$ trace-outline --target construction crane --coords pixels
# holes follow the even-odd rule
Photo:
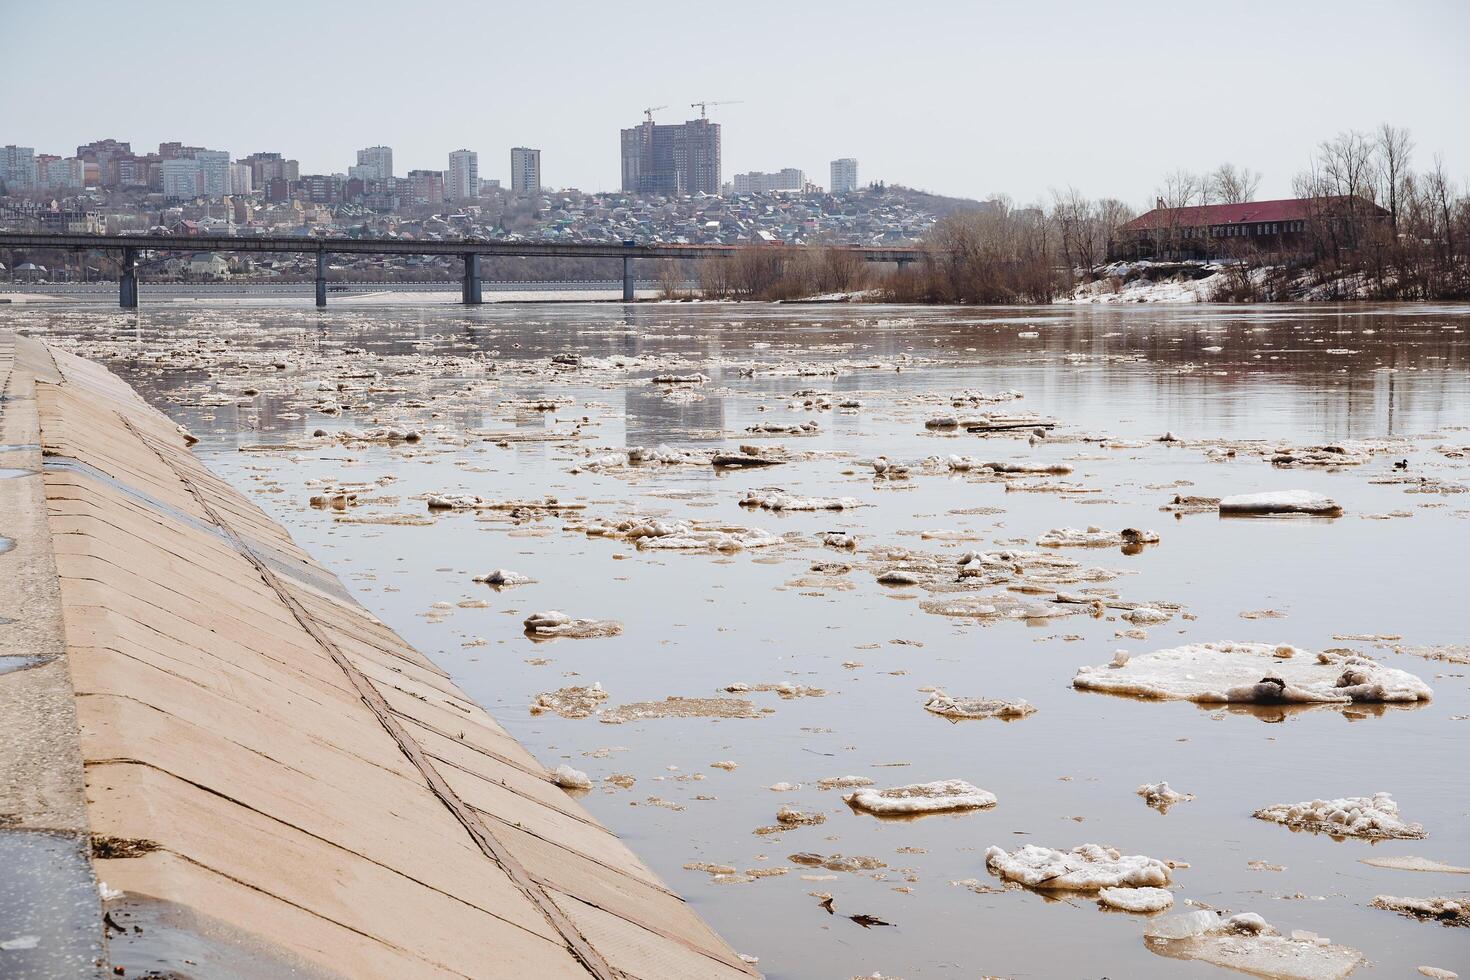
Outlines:
[[[690,107],[699,107],[701,110],[701,119],[706,119],[706,106],[719,105],[740,104],[743,100],[727,100],[719,101],[707,100],[690,103]]]
[[[645,114],[646,122],[651,123],[653,122],[652,115],[653,112],[668,108],[668,106],[658,106],[656,107],[649,107],[642,110]]]

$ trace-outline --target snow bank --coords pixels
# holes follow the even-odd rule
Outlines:
[[[1326,496],[1305,490],[1293,490],[1234,495],[1220,499],[1218,512],[1225,514],[1260,515],[1297,513],[1328,516],[1336,516],[1342,513],[1341,507]]]
[[[1171,868],[1162,861],[1140,855],[1122,855],[1117,850],[1094,844],[1085,844],[1067,852],[1034,845],[1025,845],[1010,853],[997,846],[988,847],[985,857],[987,868],[1000,878],[1038,889],[1094,892],[1104,888],[1156,888],[1169,884]]]
[[[1291,804],[1277,804],[1255,811],[1256,818],[1285,825],[1295,830],[1306,830],[1334,835],[1376,839],[1421,839],[1427,836],[1421,824],[1404,822],[1399,816],[1399,808],[1388,793],[1381,792],[1369,797],[1340,798],[1331,800],[1320,799]]]
[[[988,808],[997,805],[997,797],[962,780],[953,779],[920,784],[914,784],[879,790],[862,786],[842,798],[853,807],[878,815],[901,815]]]
[[[1079,689],[1165,700],[1187,700],[1203,703],[1339,703],[1362,702],[1408,703],[1431,700],[1433,691],[1418,677],[1361,656],[1324,652],[1313,655],[1294,646],[1224,642],[1186,645],[1131,657],[1125,662],[1079,668],[1072,685]]]

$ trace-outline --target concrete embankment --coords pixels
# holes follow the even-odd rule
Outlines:
[[[548,780],[543,767],[437,668],[359,605],[274,522],[195,459],[179,429],[103,368],[26,338],[0,338],[0,536],[0,624],[0,865],[22,872],[0,888],[0,976],[109,974],[208,977],[748,977],[756,974],[625,846]]]

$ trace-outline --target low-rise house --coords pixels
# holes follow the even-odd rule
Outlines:
[[[1110,259],[1208,260],[1266,254],[1292,257],[1307,254],[1315,242],[1338,231],[1352,231],[1362,225],[1387,220],[1390,212],[1365,199],[1354,197],[1321,197],[1167,208],[1159,198],[1155,208],[1121,226]]]

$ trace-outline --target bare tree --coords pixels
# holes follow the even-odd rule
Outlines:
[[[1407,129],[1383,123],[1376,134],[1379,173],[1383,183],[1384,197],[1388,203],[1391,226],[1396,234],[1399,223],[1399,208],[1401,185],[1409,170],[1414,144]]]
[[[1254,200],[1259,188],[1262,177],[1261,173],[1247,168],[1236,168],[1233,164],[1226,162],[1219,167],[1208,177],[1213,199],[1220,203],[1231,204],[1245,203]]]

